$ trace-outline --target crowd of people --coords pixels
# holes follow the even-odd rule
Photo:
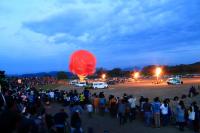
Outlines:
[[[185,97],[179,97],[177,96],[172,99],[167,98],[165,99],[161,99],[157,97],[152,101],[148,98],[142,96],[138,99],[132,95],[128,94],[124,94],[120,97],[112,95],[107,95],[103,92],[91,94],[90,90],[84,89],[80,94],[75,90],[65,91],[67,90],[47,90],[37,89],[33,87],[39,83],[49,84],[54,82],[53,78],[50,83],[43,79],[38,80],[32,79],[23,79],[20,81],[16,80],[9,80],[9,88],[0,92],[0,131],[6,133],[10,133],[14,132],[19,133],[66,133],[66,132],[73,133],[83,133],[84,131],[82,124],[81,115],[87,113],[89,118],[93,120],[93,115],[99,115],[103,117],[112,117],[119,121],[119,125],[123,126],[127,123],[136,120],[143,120],[144,126],[158,128],[171,125],[177,126],[181,132],[187,127],[195,132],[199,132],[200,118],[200,111],[196,102],[194,101],[189,105],[185,105]],[[62,109],[58,112],[54,114],[48,114],[45,107],[53,103],[62,104]],[[191,93],[196,89],[192,88],[190,92]],[[93,133],[92,129],[87,132]]]
[[[52,84],[56,84],[57,82],[56,78],[52,77],[20,77],[22,78],[15,77],[11,77],[7,79],[9,80],[8,81],[12,87],[15,87],[15,85],[28,87],[32,87],[45,85]]]

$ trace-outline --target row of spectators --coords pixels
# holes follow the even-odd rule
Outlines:
[[[198,105],[194,100],[189,106],[185,96],[180,98],[176,96],[172,99],[167,98],[162,100],[158,97],[154,98],[152,102],[147,98],[142,97],[138,100],[131,95],[124,94],[122,97],[117,97],[113,95],[105,96],[103,92],[91,94],[86,88],[82,93],[78,93],[76,90],[72,91],[54,91],[47,92],[46,96],[47,96],[49,100],[45,101],[48,105],[50,101],[56,101],[61,102],[66,106],[68,106],[70,111],[70,116],[74,112],[79,112],[81,115],[83,111],[87,111],[90,118],[95,114],[99,114],[103,116],[106,114],[110,114],[110,116],[119,120],[119,125],[123,125],[129,121],[131,122],[136,119],[140,119],[144,121],[144,125],[153,127],[158,128],[162,126],[166,126],[173,125],[179,127],[180,131],[184,131],[184,128],[187,127],[191,129],[195,132],[199,132],[200,118],[200,111]],[[62,95],[54,95],[58,92]],[[49,93],[55,93],[52,95]],[[55,98],[59,96],[61,98]]]
[[[185,126],[189,127],[195,131],[199,131],[199,122],[200,118],[199,113],[199,109],[196,102],[192,102],[189,106],[184,103],[186,97],[174,97],[174,99],[170,99],[168,98],[161,101],[157,96],[151,103],[148,98],[141,97],[137,102],[136,98],[131,95],[124,94],[122,97],[116,97],[112,95],[106,97],[103,92],[96,94],[97,93],[91,94],[86,88],[82,93],[78,93],[76,90],[72,91],[60,91],[56,90],[46,91],[39,91],[42,93],[43,101],[48,104],[53,101],[60,102],[65,106],[69,106],[70,116],[75,112],[82,114],[83,111],[87,111],[90,118],[94,114],[99,114],[103,116],[109,113],[111,117],[120,119],[119,120],[120,125],[124,125],[125,123],[129,121],[131,122],[137,118],[142,119],[146,126],[151,126],[156,128],[160,128],[162,126],[174,125],[178,126],[181,131],[183,131]]]
[[[14,88],[18,86],[21,87],[32,87],[45,85],[52,84],[56,84],[57,82],[56,78],[52,77],[28,77],[30,78],[26,77],[19,78],[15,77],[11,77],[7,79],[9,80],[8,81],[11,88]]]

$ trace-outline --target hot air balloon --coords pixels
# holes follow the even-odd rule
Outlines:
[[[69,65],[69,69],[72,73],[77,75],[78,76],[80,80],[82,80],[87,76],[89,75],[93,75],[95,73],[96,69],[96,59],[94,55],[88,51],[84,50],[79,50],[77,51],[76,51],[71,55]]]

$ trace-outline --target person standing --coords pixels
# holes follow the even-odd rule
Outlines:
[[[145,103],[145,99],[142,95],[139,100],[140,114],[141,119],[144,120],[144,113],[143,104]]]
[[[151,126],[152,110],[152,106],[149,102],[149,100],[147,97],[145,100],[144,106],[143,104],[144,111],[145,125],[147,126]]]
[[[116,110],[117,106],[116,99],[114,96],[111,96],[109,102],[109,108],[111,117],[115,118],[114,117],[116,116]]]
[[[106,101],[105,97],[103,93],[101,93],[99,97],[100,98],[99,101],[100,114],[103,116],[105,112],[106,102]]]
[[[82,127],[80,126],[82,126],[82,122],[78,112],[77,110],[74,114],[73,112],[73,115],[71,117],[71,123],[70,121],[71,128],[71,132],[69,133],[82,133],[83,131]]]
[[[168,116],[169,111],[169,107],[167,101],[168,100],[164,100],[164,103],[162,103],[160,108],[161,110],[161,112],[162,116],[161,114],[163,125],[163,126],[167,126],[168,124],[168,120],[169,114]]]
[[[131,95],[128,100],[128,102],[130,105],[130,118],[131,122],[133,120],[135,120],[136,116],[136,98]]]
[[[80,104],[83,109],[84,109],[85,97],[83,93],[82,92],[79,96]]]
[[[194,129],[194,125],[195,117],[194,105],[192,103],[188,110],[188,120],[189,128],[190,128]]]
[[[152,104],[152,109],[154,120],[155,129],[156,128],[160,128],[160,108],[161,104],[158,97],[157,96],[154,100],[154,102]]]
[[[120,125],[124,125],[126,121],[125,116],[126,109],[126,105],[124,99],[121,99],[118,106],[118,114],[120,122]]]
[[[97,113],[99,108],[99,98],[95,93],[93,100],[94,112]]]
[[[68,118],[68,114],[63,110],[65,109],[61,109],[60,112],[56,113],[54,116],[54,120],[56,129],[58,133],[62,133],[66,132],[66,123]]]
[[[199,130],[199,109],[196,102],[193,102],[191,105],[189,114],[189,118],[191,122],[194,132],[198,132]]]
[[[186,112],[185,106],[183,101],[180,101],[179,105],[177,107],[177,112],[176,110],[177,114],[177,122],[179,126],[179,130],[182,131],[184,131],[185,119],[185,110]]]
[[[91,102],[87,102],[89,103],[86,105],[89,118],[92,118],[93,108],[93,104],[92,106]]]
[[[175,96],[173,100],[172,100],[170,105],[171,109],[171,118],[172,124],[177,125],[176,121],[177,117],[176,119],[177,114],[176,116],[177,112],[176,113],[177,110],[176,109],[179,104],[179,97]]]
[[[54,101],[55,95],[54,91],[50,91],[49,94],[50,100],[53,101]]]

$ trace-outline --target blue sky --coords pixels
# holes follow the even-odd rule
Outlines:
[[[192,63],[200,60],[200,0],[31,0],[0,0],[0,69],[6,70],[7,73],[14,74],[58,70],[68,70],[69,57],[75,50],[84,49],[91,51],[97,57],[97,67],[103,67],[109,69],[116,67],[142,66],[152,64],[164,64],[173,65],[183,63]]]

